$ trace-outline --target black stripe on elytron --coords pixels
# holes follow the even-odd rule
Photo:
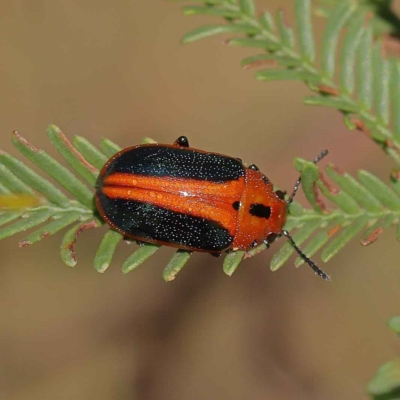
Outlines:
[[[111,161],[103,175],[103,178],[113,173],[127,173],[138,174],[148,176],[178,178],[185,178],[210,181],[215,182],[223,182],[232,180],[236,180],[245,175],[245,169],[241,163],[237,159],[212,153],[202,153],[193,149],[168,147],[160,145],[153,145],[149,146],[140,146],[124,152]]]
[[[250,214],[257,217],[262,218],[269,219],[271,215],[271,208],[268,206],[262,205],[264,204],[253,203],[250,207]]]
[[[138,201],[119,199],[110,199],[103,193],[99,190],[97,196],[102,209],[109,219],[111,223],[126,233],[140,240],[160,241],[195,249],[200,249],[208,251],[221,251],[229,248],[233,241],[233,238],[228,231],[213,221],[176,212],[161,207]]]

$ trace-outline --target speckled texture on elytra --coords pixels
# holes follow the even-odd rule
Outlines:
[[[96,196],[97,205],[101,215],[110,226],[122,233],[134,239],[198,251],[215,252],[230,249],[250,250],[256,243],[262,243],[271,233],[280,234],[286,218],[286,203],[275,194],[273,186],[260,171],[251,168],[246,169],[240,160],[228,156],[175,145],[160,145],[152,144],[132,147],[118,153],[108,161],[101,171]]]
[[[111,173],[121,172],[145,175],[158,177],[187,178],[217,182],[223,182],[229,180],[235,180],[245,175],[245,170],[242,163],[234,158],[213,153],[209,153],[189,148],[182,148],[155,144],[130,148],[123,151],[109,161],[104,177]]]
[[[201,249],[208,251],[220,251],[228,248],[232,245],[233,238],[226,229],[222,228],[216,223],[210,220],[175,212],[161,207],[137,201],[120,199],[110,199],[101,192],[98,195],[98,199],[103,209],[107,210],[107,217],[121,232],[142,240],[148,242],[161,242],[182,247]]]

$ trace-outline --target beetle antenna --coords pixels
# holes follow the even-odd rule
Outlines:
[[[301,183],[301,175],[296,182],[294,186],[293,192],[286,202],[288,205],[292,203],[293,201],[293,199],[296,194],[299,187]],[[323,150],[313,161],[313,163],[316,164],[328,154],[328,150]]]
[[[281,234],[286,237],[289,240],[293,247],[299,255],[314,271],[317,274],[325,280],[327,281],[331,281],[330,276],[328,275],[315,264],[310,258],[306,256],[296,244],[291,236],[288,231],[284,230],[282,230]]]

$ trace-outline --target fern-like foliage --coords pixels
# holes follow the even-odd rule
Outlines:
[[[263,52],[246,58],[242,61],[242,68],[267,67],[256,72],[256,79],[263,81],[292,80],[304,81],[315,94],[304,99],[305,104],[329,107],[340,110],[343,114],[346,125],[352,130],[357,129],[363,131],[384,149],[400,167],[400,97],[397,92],[400,85],[400,62],[396,59],[385,59],[380,41],[375,42],[365,7],[359,7],[353,0],[342,0],[332,7],[327,20],[318,57],[313,32],[310,0],[294,0],[296,23],[295,31],[284,22],[283,10],[278,10],[274,18],[268,11],[258,17],[252,0],[212,0],[199,2],[203,5],[185,6],[182,11],[187,15],[212,15],[226,19],[224,24],[202,26],[185,35],[182,41],[188,43],[221,33],[236,35],[224,43],[234,46],[240,46],[263,50]],[[343,43],[338,51],[338,41],[343,32]]]
[[[301,172],[303,189],[307,199],[312,207],[312,210],[304,210],[299,204],[295,204],[290,207],[290,214],[285,229],[299,229],[293,236],[296,242],[300,245],[309,240],[303,251],[310,257],[314,256],[322,248],[321,261],[326,262],[336,255],[351,240],[361,233],[360,243],[365,246],[373,243],[384,230],[393,224],[399,227],[400,213],[400,185],[397,181],[389,186],[372,174],[364,170],[358,171],[357,179],[339,169],[330,163],[324,170],[329,179],[312,163],[299,159],[295,159],[295,168]],[[290,243],[285,243],[274,255],[271,262],[271,269],[275,270],[282,266],[294,252]],[[326,199],[337,207],[331,211],[326,204]],[[300,258],[296,258],[295,266],[299,266],[305,262]],[[400,239],[400,229],[397,228],[397,238]]]
[[[68,192],[70,196],[65,195],[59,188],[47,179],[32,171],[29,166],[4,151],[0,151],[0,205],[6,199],[13,204],[17,201],[18,208],[0,208],[0,240],[31,229],[36,229],[18,243],[22,247],[33,244],[68,227],[61,244],[61,257],[65,264],[72,267],[77,263],[74,246],[79,234],[87,229],[100,227],[104,223],[98,214],[94,201],[94,191],[99,171],[106,161],[120,149],[116,144],[107,139],[102,140],[99,149],[82,137],[76,135],[72,144],[57,126],[51,125],[47,131],[50,141],[70,166],[70,171],[45,152],[36,148],[17,132],[13,133],[12,142],[22,155],[35,164]],[[322,249],[321,260],[326,263],[352,239],[364,229],[361,241],[364,245],[372,243],[385,228],[400,221],[400,184],[396,181],[390,187],[366,171],[359,171],[358,180],[332,166],[325,167],[326,173],[338,187],[332,186],[313,163],[297,158],[295,166],[302,176],[303,189],[312,208],[304,209],[297,203],[291,204],[289,217],[285,229],[298,231],[292,236],[299,245],[310,239],[304,250],[309,257]],[[108,230],[101,241],[94,260],[94,267],[99,272],[105,272],[110,265],[117,246],[124,237],[113,230]],[[134,270],[158,250],[160,245],[146,244],[138,248],[123,264],[122,269],[124,273]],[[234,251],[226,255],[223,265],[224,272],[230,277],[244,258],[250,257],[264,250],[266,246],[262,245],[248,252]],[[178,249],[164,270],[163,276],[166,281],[173,280],[189,259],[192,252]],[[270,268],[275,271],[286,262],[294,251],[290,243],[286,243],[274,254]],[[329,211],[321,195],[338,207]],[[35,199],[31,204],[20,205],[17,199]],[[296,266],[300,266],[303,262],[300,258],[296,260]],[[151,143],[153,139],[146,138],[142,143]]]
[[[398,35],[400,32],[400,20],[393,11],[391,5],[392,7],[393,0],[358,0],[356,2],[357,9],[368,14],[369,22],[373,30],[374,36],[378,37],[385,34]],[[320,16],[327,18],[331,13],[343,0],[319,0],[315,9],[315,13]]]

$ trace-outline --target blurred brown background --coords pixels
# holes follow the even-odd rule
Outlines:
[[[111,269],[102,275],[93,271],[92,262],[102,231],[86,231],[77,245],[78,265],[74,270],[63,266],[59,256],[60,234],[28,248],[18,249],[17,242],[23,235],[0,242],[0,398],[9,400],[42,399],[119,399],[164,400],[187,399],[251,400],[272,399],[365,399],[365,384],[382,362],[399,354],[400,343],[384,324],[389,317],[399,313],[399,292],[398,251],[393,230],[385,234],[372,246],[363,249],[356,241],[323,268],[334,277],[331,285],[314,276],[307,266],[296,270],[291,263],[274,274],[269,269],[270,258],[277,246],[242,264],[230,279],[222,273],[222,261],[203,254],[195,254],[173,283],[165,284],[161,272],[174,251],[164,248],[133,273],[123,276],[119,267],[133,248],[121,244]],[[69,137],[79,133],[97,144],[103,135],[126,147],[138,143],[144,135],[169,144],[181,134],[189,136],[192,146],[233,155],[258,165],[279,186],[290,190],[297,176],[291,164],[294,157],[312,158],[323,148],[330,148],[330,161],[352,173],[363,167],[386,179],[391,164],[377,147],[360,134],[347,132],[337,111],[303,106],[301,100],[309,91],[300,83],[256,83],[252,72],[240,70],[239,60],[255,51],[223,46],[221,36],[183,47],[179,42],[183,34],[202,24],[219,21],[210,18],[181,16],[181,2],[126,0],[108,1],[72,0],[13,0],[0,3],[0,80],[1,94],[0,147],[16,154],[10,142],[10,132],[16,128],[37,146],[56,154],[46,139],[45,128],[51,122],[60,126]],[[258,1],[259,9],[286,7],[291,21],[292,0]],[[316,20],[316,29],[321,30],[324,21]]]

